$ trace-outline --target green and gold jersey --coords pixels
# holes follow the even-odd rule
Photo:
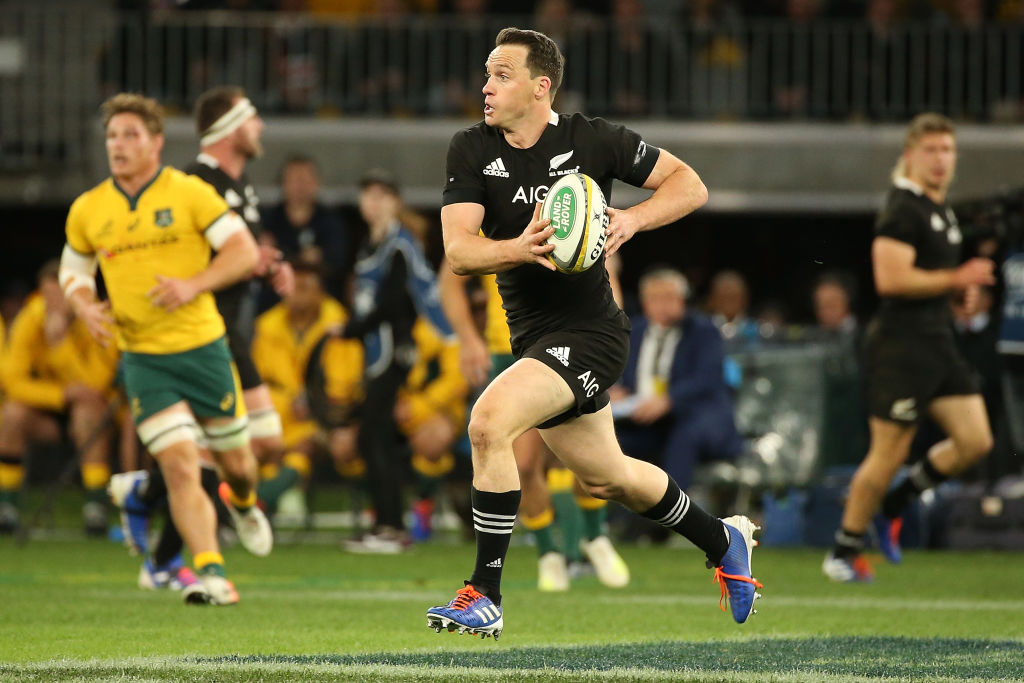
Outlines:
[[[170,354],[198,348],[224,335],[225,327],[211,293],[205,292],[173,312],[152,304],[148,294],[157,283],[157,275],[187,279],[205,270],[210,260],[211,247],[203,233],[229,211],[229,207],[213,188],[202,180],[171,167],[162,167],[150,183],[130,198],[111,177],[78,197],[71,207],[66,224],[66,239],[70,248],[84,256],[95,256],[102,271],[116,324],[117,343],[121,350],[149,354]]]

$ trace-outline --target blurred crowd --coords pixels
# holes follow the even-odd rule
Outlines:
[[[413,14],[442,14],[464,16],[504,15],[525,17],[552,18],[563,13],[572,12],[584,15],[623,17],[641,15],[653,18],[682,17],[697,23],[740,17],[773,17],[805,22],[822,19],[867,17],[872,23],[911,19],[942,21],[964,26],[975,26],[988,21],[1024,22],[1024,3],[1019,0],[859,0],[604,0],[582,2],[566,0],[372,0],[118,0],[121,9],[267,11],[304,12],[325,17],[360,18],[370,17],[393,18]]]

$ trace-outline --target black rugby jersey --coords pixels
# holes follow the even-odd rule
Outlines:
[[[501,131],[482,122],[456,133],[449,146],[443,205],[470,202],[486,207],[481,231],[488,238],[500,240],[517,238],[531,221],[536,203],[543,200],[549,188],[560,176],[576,172],[587,174],[597,182],[611,206],[612,180],[616,178],[639,187],[648,179],[661,151],[646,144],[638,134],[622,126],[577,114],[554,114],[537,143],[525,150],[508,145]],[[524,264],[496,275],[513,341],[531,339],[553,330],[587,327],[602,321],[625,319],[613,299],[603,261],[581,274],[567,274],[551,271],[537,264]]]
[[[220,168],[216,159],[206,154],[201,154],[185,169],[188,174],[196,175],[214,187],[232,209],[241,216],[254,236],[258,238],[262,231],[261,219],[258,207],[259,202],[252,184],[244,173],[237,181]],[[253,281],[246,279],[218,291],[214,292],[217,305],[227,327],[229,336],[244,344],[253,337],[256,311],[256,291]]]
[[[909,244],[916,249],[915,267],[926,270],[948,269],[957,267],[960,262],[962,236],[956,217],[948,204],[937,205],[917,186],[907,180],[898,180],[888,193],[885,205],[876,222],[876,235],[887,237]],[[948,293],[931,297],[882,297],[878,318],[886,329],[928,334],[952,334],[952,317]]]

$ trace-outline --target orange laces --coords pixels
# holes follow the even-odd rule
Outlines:
[[[484,597],[472,585],[468,585],[457,591],[457,595],[452,606],[453,609],[462,610],[467,608],[472,602],[481,597]]]
[[[720,607],[722,611],[726,611],[725,602],[728,592],[725,580],[727,579],[743,581],[754,584],[755,588],[763,588],[763,584],[753,578],[743,576],[728,574],[722,571],[721,567],[716,567],[713,578],[713,583],[718,582],[721,590],[720,601]]]

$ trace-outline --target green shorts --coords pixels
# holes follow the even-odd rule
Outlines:
[[[134,421],[138,424],[155,414],[184,400],[197,418],[237,417],[245,414],[239,378],[224,337],[197,348],[179,353],[163,354],[148,354],[124,352],[122,358],[125,385]]]

